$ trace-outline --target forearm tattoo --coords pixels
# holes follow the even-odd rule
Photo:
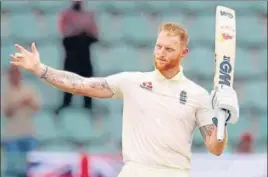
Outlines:
[[[205,140],[207,136],[212,136],[213,131],[215,131],[216,127],[214,124],[209,124],[211,125],[207,125],[200,128],[200,131],[202,135],[204,138]]]
[[[78,94],[82,94],[87,91],[86,90],[91,88],[100,89],[100,91],[110,90],[108,84],[104,78],[86,78],[81,76],[77,74],[66,71],[54,69],[50,67],[48,67],[46,72],[46,67],[45,67],[41,69],[44,70],[42,71],[47,73],[43,76],[44,80],[58,88],[67,92],[69,92]]]

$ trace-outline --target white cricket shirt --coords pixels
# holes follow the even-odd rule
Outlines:
[[[210,102],[209,93],[203,88],[185,77],[183,73],[183,69],[181,66],[181,71],[174,77],[170,79],[165,79],[158,70],[150,72],[125,72],[113,75],[107,77],[106,80],[114,93],[114,98],[123,99],[124,104],[123,108],[122,147],[123,158],[125,163],[133,162],[150,166],[175,168],[182,169],[190,169],[191,152],[191,148],[193,133],[196,127],[200,127],[205,125],[212,124],[213,111]]]

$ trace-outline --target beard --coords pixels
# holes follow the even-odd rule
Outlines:
[[[174,68],[179,66],[179,63],[180,59],[178,58],[174,60],[162,61],[157,61],[157,59],[155,59],[155,65],[156,69],[160,71],[160,72],[162,71],[166,71]]]

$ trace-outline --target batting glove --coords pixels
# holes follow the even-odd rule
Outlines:
[[[211,95],[212,105],[213,109],[219,108],[225,110],[228,114],[228,116],[226,118],[226,124],[231,123],[231,124],[235,124],[239,119],[239,108],[237,95],[235,90],[231,87],[225,86],[220,87],[217,91],[215,90],[212,91],[210,97]]]

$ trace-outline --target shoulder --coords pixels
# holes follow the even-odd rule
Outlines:
[[[150,76],[151,75],[149,74],[153,72],[120,72],[120,73],[113,74],[106,77],[107,78],[116,78],[123,79],[132,80],[136,80],[141,78]]]
[[[105,78],[106,82],[110,85],[111,84],[122,85],[120,84],[128,85],[132,83],[135,83],[142,78],[147,75],[147,74],[140,72],[122,72],[114,74],[113,74],[106,77]]]

